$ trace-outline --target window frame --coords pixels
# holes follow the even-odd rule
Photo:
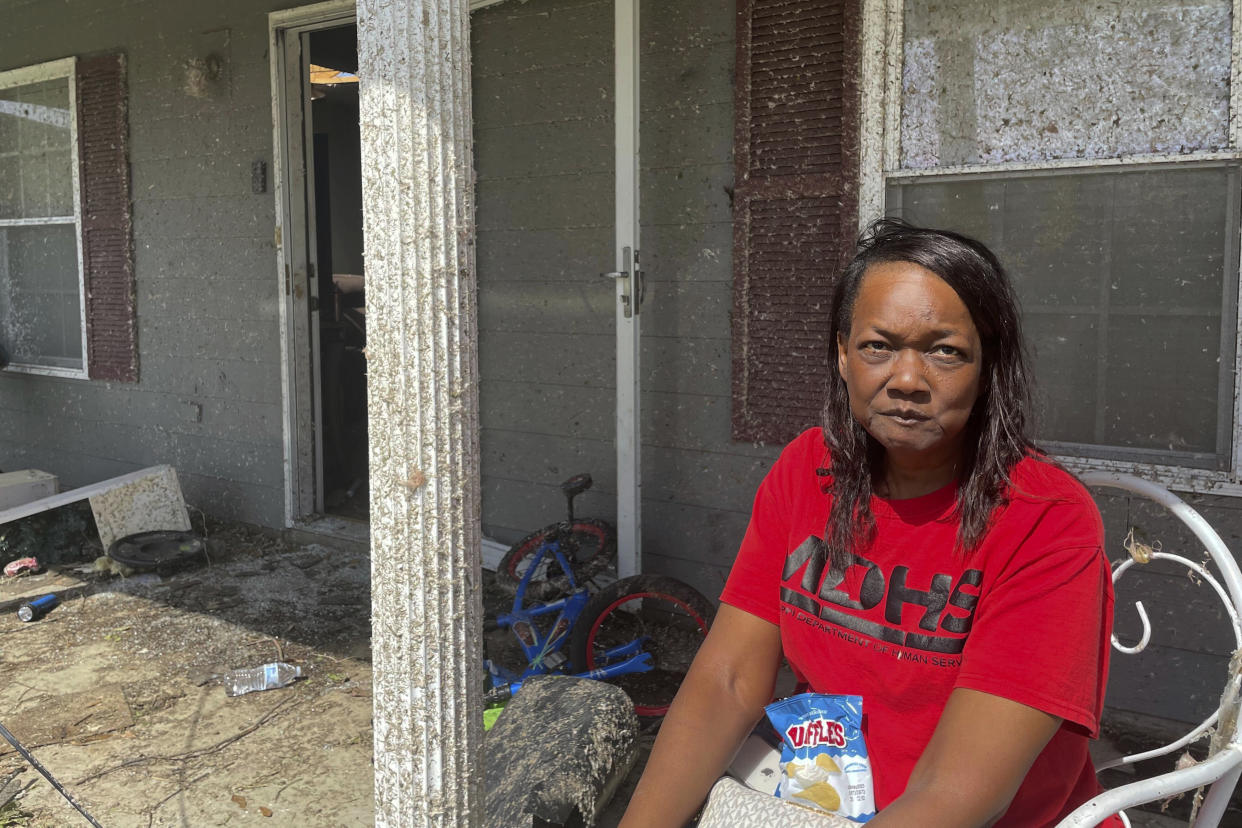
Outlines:
[[[11,354],[9,363],[3,370],[9,372],[77,379],[89,379],[90,374],[85,270],[82,231],[82,198],[80,174],[77,73],[77,58],[69,57],[61,59],[0,72],[0,89],[4,89],[63,78],[67,79],[69,92],[71,189],[73,194],[73,208],[72,223],[74,228],[79,296],[79,331],[81,338],[82,368],[65,368],[14,362]],[[0,227],[25,226],[68,225],[70,216],[55,216],[36,219],[0,219]]]
[[[884,213],[889,180],[908,180],[934,177],[1065,171],[1077,168],[1140,167],[1198,162],[1242,162],[1242,0],[1232,1],[1230,88],[1227,128],[1228,150],[1179,154],[1139,154],[1103,159],[1067,159],[958,166],[911,171],[900,167],[900,140],[905,0],[863,0],[863,59],[861,93],[859,228]],[[1242,497],[1242,376],[1236,375],[1233,388],[1230,454],[1222,469],[1182,466],[1172,463],[1060,454],[1056,458],[1073,471],[1107,471],[1136,474],[1182,491]],[[1234,371],[1242,370],[1242,311],[1234,307]],[[1233,275],[1233,294],[1242,298],[1242,264]],[[1237,226],[1231,241],[1235,247],[1242,243],[1242,226]]]

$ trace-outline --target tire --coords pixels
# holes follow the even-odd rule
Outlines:
[[[714,607],[703,595],[685,583],[669,577],[650,575],[638,575],[615,582],[591,598],[572,630],[570,645],[571,672],[579,673],[602,666],[598,661],[603,649],[618,646],[645,634],[650,639],[643,649],[652,655],[654,670],[627,675],[610,680],[629,694],[639,717],[659,717],[666,713],[714,617]]]
[[[576,582],[580,587],[603,570],[615,560],[617,545],[615,528],[605,520],[586,518],[574,520],[571,526],[572,548],[565,551]],[[509,594],[515,594],[527,566],[543,542],[555,536],[558,524],[551,524],[521,539],[506,552],[497,568],[496,584]],[[554,556],[546,555],[540,565],[541,572],[536,573],[528,585],[526,593],[528,597],[537,600],[549,600],[568,593],[570,589],[569,581],[562,573]],[[555,577],[548,579],[547,572],[559,573]]]

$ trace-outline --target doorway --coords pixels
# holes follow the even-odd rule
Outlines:
[[[313,302],[310,312],[315,316],[319,342],[313,357],[318,359],[319,408],[316,419],[322,470],[317,493],[317,512],[366,521],[369,511],[367,443],[365,284],[363,263],[362,208],[356,30],[354,24],[310,31],[305,37],[309,54],[310,110],[314,191],[315,240],[317,307]]]
[[[282,310],[286,428],[287,515],[290,525],[328,517],[364,523],[369,515],[365,350],[366,344],[365,283],[363,257],[357,37],[352,8],[335,3],[306,9],[292,25],[273,25],[274,76],[277,80],[277,186],[282,212],[280,254],[286,294]]]
[[[282,316],[287,521],[292,525],[331,516],[364,519],[368,516],[365,392],[365,281],[361,257],[361,183],[358,142],[357,53],[353,5],[342,0],[271,14],[277,157],[275,166],[280,208],[279,261],[285,289]],[[622,575],[636,572],[640,558],[639,313],[642,309],[638,233],[638,0],[616,0],[610,5],[586,10],[602,17],[591,31],[605,55],[611,42],[611,107],[591,117],[614,133],[600,141],[599,173],[611,168],[615,197],[600,200],[599,237],[572,256],[581,266],[561,280],[597,295],[613,291],[614,297],[589,324],[594,332],[616,334],[600,341],[616,370],[611,425],[596,442],[611,449],[592,466],[615,471],[616,486],[599,486],[600,494],[615,494]],[[578,4],[557,0],[512,4],[474,0],[472,7],[498,6],[507,11],[490,22],[506,42],[549,14],[578,18]],[[545,510],[528,508],[526,481],[511,480],[508,494],[484,487],[492,502],[513,515],[513,531],[546,517]],[[571,99],[582,96],[581,79],[555,66],[559,32],[550,33],[547,79]],[[514,132],[496,127],[488,133],[475,123],[476,158],[489,149],[492,158],[516,145]],[[535,231],[523,243],[539,248],[539,255],[522,259],[529,264],[556,258],[559,253],[553,234]],[[517,116],[538,158],[539,130],[547,130],[554,143],[573,139],[546,124],[533,123],[529,114]],[[503,376],[517,389],[532,390],[531,361],[525,360]],[[573,178],[555,170],[535,171],[532,195],[546,197],[540,183]],[[565,290],[538,275],[528,281],[557,299]],[[540,100],[544,95],[524,73],[522,99]],[[501,270],[514,281],[519,269],[510,257]],[[584,236],[573,217],[566,232],[574,239]],[[608,287],[597,274],[611,270],[615,287]],[[512,228],[526,234],[533,222],[522,220]],[[551,329],[566,322],[564,314],[548,323]],[[506,186],[516,186],[519,178],[510,175]],[[564,432],[543,437],[563,441]],[[529,194],[515,198],[526,205]]]

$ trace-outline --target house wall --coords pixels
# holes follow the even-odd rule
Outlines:
[[[613,268],[613,5],[611,0],[535,0],[494,6],[472,14],[475,144],[478,185],[478,251],[484,526],[489,535],[509,542],[565,513],[557,483],[575,472],[591,471],[596,486],[578,500],[577,513],[615,518],[615,363],[613,286],[597,274]],[[641,255],[649,292],[641,313],[643,570],[678,575],[715,597],[740,542],[754,491],[776,450],[730,440],[729,314],[731,294],[734,7],[732,0],[684,0],[678,3],[644,2],[641,7]]]
[[[0,71],[67,56],[121,51],[127,55],[134,243],[140,382],[131,384],[0,373],[0,468],[38,467],[58,475],[63,487],[81,485],[155,463],[175,465],[187,500],[217,515],[280,526],[284,513],[278,303],[274,233],[275,197],[270,190],[262,194],[251,193],[251,162],[272,160],[271,89],[267,49],[267,12],[290,3],[231,0],[207,4],[183,0],[132,2],[6,0],[0,36]],[[193,65],[212,53],[223,59],[220,79],[195,81]]]
[[[140,372],[137,385],[0,373],[0,468],[40,467],[72,487],[158,462],[176,465],[188,501],[225,516],[278,526],[283,522],[279,325],[272,193],[250,193],[250,162],[272,160],[266,12],[287,3],[226,0],[215,3],[7,0],[0,40],[0,71],[69,55],[119,50],[127,53]],[[612,6],[610,0],[534,0],[493,6],[473,14],[484,518],[487,533],[507,542],[563,514],[557,482],[578,471],[591,470],[597,486],[580,499],[579,513],[615,517],[613,304],[612,286],[596,274],[612,268]],[[731,251],[733,4],[730,0],[646,1],[642,8],[642,249],[650,296],[643,310],[644,569],[678,575],[714,597],[740,541],[753,492],[777,449],[730,441],[729,323]],[[1153,646],[1141,657],[1115,657],[1109,704],[1116,709],[1181,720],[1203,716],[1213,704],[1232,644],[1208,590],[1178,573],[1158,569],[1134,575],[1156,629]],[[1170,549],[1200,554],[1178,525],[1123,497],[1101,497],[1112,559],[1132,523]],[[1231,546],[1242,543],[1242,500],[1222,497],[1190,497]],[[224,76],[204,87],[188,85],[187,63],[215,52],[224,58]],[[1128,642],[1135,631],[1129,575],[1118,589],[1117,631]]]

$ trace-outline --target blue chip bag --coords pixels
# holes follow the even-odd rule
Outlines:
[[[805,693],[778,701],[766,707],[767,716],[782,739],[781,780],[775,793],[778,798],[864,823],[875,817],[874,791],[870,761],[862,733],[862,698],[858,696]]]

